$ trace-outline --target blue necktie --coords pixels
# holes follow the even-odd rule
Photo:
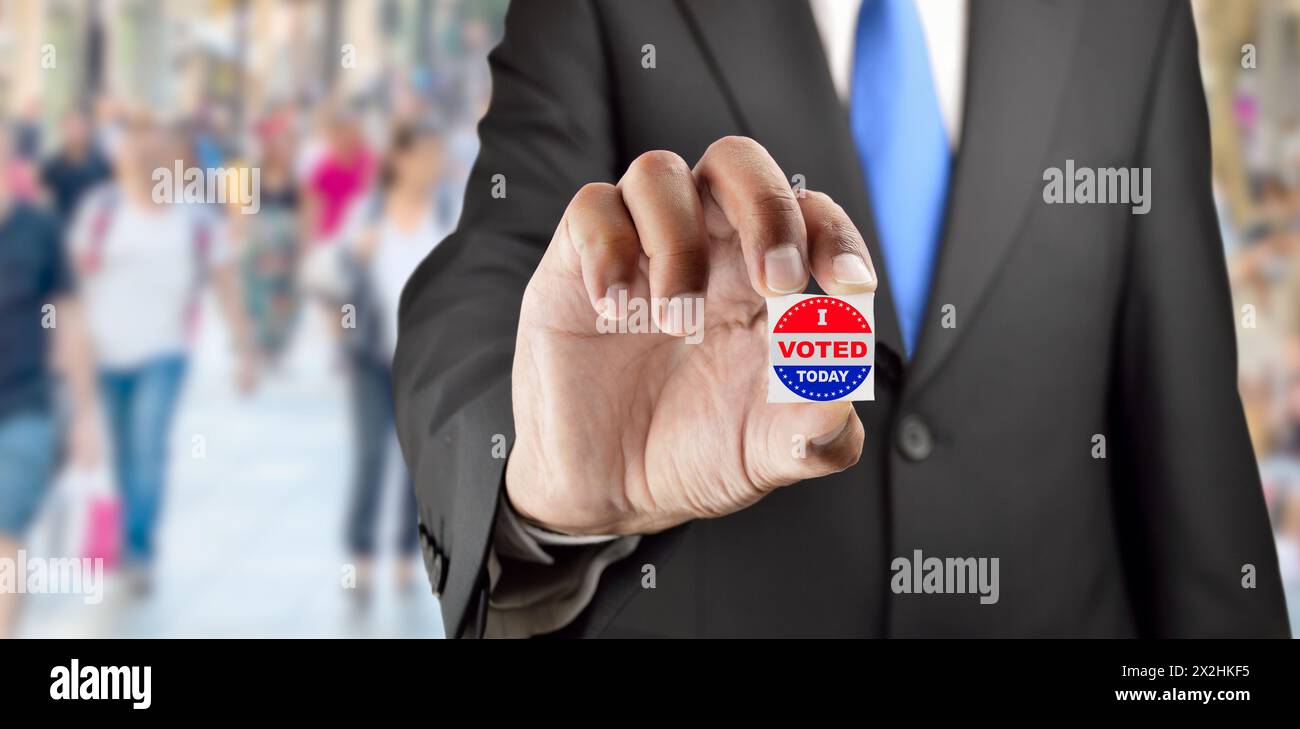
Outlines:
[[[913,0],[864,0],[858,17],[850,103],[850,124],[870,193],[885,266],[908,355],[914,354],[922,322],[942,228],[951,162],[950,151],[931,74],[925,36]]]

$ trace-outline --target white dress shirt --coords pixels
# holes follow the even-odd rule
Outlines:
[[[967,0],[915,0],[926,41],[931,74],[935,87],[943,123],[952,151],[959,147],[964,99],[968,5]],[[857,18],[863,0],[809,0],[835,88],[841,100],[847,104],[850,92]]]
[[[560,629],[577,617],[594,596],[600,576],[607,566],[631,554],[641,537],[573,537],[557,534],[524,522],[510,507],[504,494],[498,512],[488,563],[490,594],[487,637],[527,637]],[[953,151],[959,146],[964,98],[967,30],[967,0],[915,0],[926,40],[929,61],[944,128]],[[809,0],[834,86],[842,102],[848,102],[854,55],[857,16],[863,0]]]

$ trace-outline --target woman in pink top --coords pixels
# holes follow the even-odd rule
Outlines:
[[[372,182],[376,162],[373,153],[368,149],[356,119],[347,115],[337,115],[329,120],[325,131],[326,148],[311,168],[307,180],[306,200],[312,228],[311,236],[315,243],[331,243],[340,231],[353,203],[364,195]]]

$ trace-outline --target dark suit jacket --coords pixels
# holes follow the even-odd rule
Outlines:
[[[513,437],[510,383],[520,297],[571,196],[587,181],[614,181],[644,150],[671,149],[692,163],[720,136],[741,133],[762,142],[785,171],[839,201],[862,231],[880,273],[876,402],[858,403],[867,438],[860,463],[841,474],[781,489],[750,509],[643,539],[636,553],[606,571],[592,605],[563,634],[587,636],[1284,636],[1289,633],[1274,549],[1237,388],[1233,315],[1210,186],[1209,134],[1193,24],[1186,1],[972,2],[963,129],[928,313],[915,358],[905,363],[869,199],[843,107],[835,94],[810,10],[804,0],[515,1],[503,41],[490,57],[495,89],[458,231],[429,256],[404,290],[395,390],[400,437],[419,498],[426,558],[450,636],[478,635],[486,609],[485,559],[506,460],[493,457],[493,436]],[[1071,159],[1079,166],[1152,168],[1151,212],[1134,216],[1127,205],[1047,205],[1043,201],[1044,169]],[[894,594],[890,561],[918,549],[926,556],[1000,558],[1000,600],[984,606],[972,595]],[[656,566],[656,588],[641,588],[645,564]],[[642,68],[645,43],[655,44],[656,68]],[[939,323],[947,304],[955,306],[956,328]],[[506,197],[491,196],[495,175],[504,175]],[[1093,457],[1097,434],[1105,436],[1105,458]]]

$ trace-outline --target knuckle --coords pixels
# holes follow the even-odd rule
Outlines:
[[[652,284],[657,289],[664,286],[678,288],[683,286],[698,289],[706,284],[708,265],[707,257],[700,250],[688,249],[689,250],[663,251],[653,257]],[[665,293],[661,289],[658,293]]]
[[[582,245],[583,251],[602,256],[620,256],[629,250],[633,250],[640,246],[636,236],[626,231],[614,230],[600,232]]]
[[[767,154],[765,148],[752,138],[739,135],[728,135],[717,140],[711,144],[705,155],[716,154],[731,157],[743,157],[758,154]]]
[[[636,230],[622,210],[621,195],[616,187],[607,183],[589,183],[578,190],[570,204],[568,216],[570,238],[575,248],[584,254],[622,251],[638,244]]]
[[[820,191],[807,189],[805,188],[802,192],[803,199],[808,203],[819,206],[830,206],[839,207],[827,193]]]
[[[833,253],[865,253],[864,247],[861,242],[857,229],[847,219],[830,219],[823,222],[820,226],[817,237],[822,245],[828,245]]]
[[[751,200],[747,217],[753,226],[754,234],[766,238],[773,244],[800,239],[805,231],[798,203],[789,189],[772,186],[766,186],[757,192]]]
[[[690,170],[686,163],[680,156],[673,152],[665,150],[653,150],[641,154],[629,165],[628,176],[634,179],[641,178],[654,179],[686,176],[690,174]]]
[[[618,195],[618,191],[613,185],[603,182],[590,182],[582,186],[573,197],[570,206],[574,208],[585,208],[601,206],[607,204],[610,199]]]
[[[700,239],[687,236],[669,236],[656,241],[654,246],[649,246],[648,255],[653,259],[664,261],[688,261],[693,263],[705,258],[706,249]]]
[[[800,217],[800,208],[790,188],[765,184],[755,191],[752,203],[754,214],[774,217],[791,218]]]

